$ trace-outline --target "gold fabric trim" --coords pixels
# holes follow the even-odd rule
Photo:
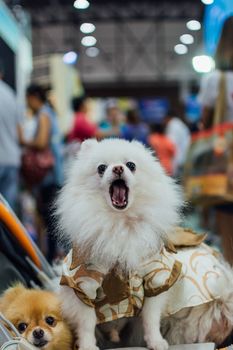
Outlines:
[[[117,274],[117,271],[113,269],[104,278],[102,286],[104,294],[107,296],[107,302],[112,305],[117,304],[121,301],[129,297],[130,295],[129,278],[122,276],[119,275],[119,271]]]
[[[63,275],[61,278],[60,285],[67,286],[68,286],[73,289],[75,293],[79,298],[79,299],[87,305],[94,308],[95,306],[95,300],[92,300],[89,298],[87,296],[79,286],[77,283],[75,283],[73,279]]]
[[[176,260],[174,264],[170,275],[169,278],[165,281],[164,285],[160,286],[156,288],[145,288],[145,296],[148,297],[154,297],[170,289],[174,284],[177,280],[181,274],[182,267],[182,263]]]
[[[177,227],[176,229],[169,238],[169,242],[173,244],[176,248],[188,247],[192,247],[199,246],[206,239],[207,235],[205,234],[198,234],[191,229],[187,228],[185,228]]]

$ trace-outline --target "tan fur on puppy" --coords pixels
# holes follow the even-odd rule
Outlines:
[[[40,349],[53,350],[72,350],[72,335],[67,325],[62,318],[60,308],[60,303],[55,293],[39,290],[26,289],[23,285],[19,284],[7,290],[0,299],[0,310],[7,319],[11,321],[21,334],[25,338],[32,344]]]

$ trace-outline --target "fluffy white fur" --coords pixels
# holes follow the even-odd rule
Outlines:
[[[170,177],[166,176],[158,161],[154,158],[150,152],[137,142],[130,143],[126,141],[114,139],[109,139],[98,143],[94,140],[89,140],[83,143],[78,157],[69,174],[67,182],[60,195],[58,206],[58,213],[61,218],[61,227],[64,235],[84,251],[88,250],[90,258],[105,264],[109,267],[117,262],[128,269],[137,267],[139,262],[150,253],[156,253],[161,245],[161,239],[165,237],[179,221],[179,210],[181,203],[181,196],[177,187]],[[124,177],[129,188],[129,206],[123,211],[116,210],[111,203],[109,193],[109,187],[114,177],[112,170],[115,165],[122,165],[124,169]],[[108,167],[102,178],[97,174],[97,166],[105,163]],[[135,162],[137,168],[134,174],[124,165],[129,161]]]
[[[166,176],[160,164],[144,146],[137,142],[130,143],[126,141],[114,139],[100,142],[90,140],[83,143],[77,158],[68,176],[67,182],[62,191],[59,199],[57,211],[61,218],[61,228],[66,238],[88,254],[89,259],[99,263],[109,269],[117,263],[124,269],[135,269],[141,261],[150,254],[156,254],[160,248],[162,240],[167,238],[167,234],[179,223],[179,211],[182,201],[179,190],[170,177]],[[94,310],[84,305],[75,295],[72,289],[62,287],[63,311],[76,331],[80,350],[95,350],[95,342],[94,333],[96,322],[96,316]],[[116,176],[112,171],[114,167],[121,165],[124,170],[123,177],[129,189],[128,206],[123,210],[114,209],[109,194],[109,187]],[[148,344],[153,348],[162,348],[161,344],[167,346],[161,335],[155,346],[154,339],[149,340],[150,335],[148,330]],[[108,166],[103,176],[98,175],[97,169],[100,164],[104,164]],[[136,163],[136,172],[131,172],[125,164],[130,161]],[[159,334],[160,320],[158,316],[158,324],[154,324],[154,329],[157,329]]]
[[[84,142],[71,170],[58,202],[58,213],[61,218],[61,228],[65,237],[87,253],[88,258],[105,266],[107,270],[117,263],[124,269],[135,269],[142,260],[152,253],[156,255],[161,246],[161,242],[165,240],[179,220],[179,211],[182,201],[179,190],[170,177],[166,176],[158,161],[140,143],[113,139],[99,142],[92,140]],[[233,306],[230,292],[226,293],[227,286],[223,286],[220,295],[225,295],[218,305],[214,303],[188,311],[187,318],[180,317],[167,320],[163,328],[168,340],[172,343],[180,343],[184,340],[192,341],[207,340],[215,324],[219,326],[219,334],[227,333],[232,325]],[[95,332],[96,320],[95,310],[87,306],[78,299],[71,288],[62,287],[61,292],[64,314],[68,319],[76,334],[80,350],[96,350]],[[144,335],[148,348],[155,350],[167,350],[168,344],[160,332],[160,322],[163,315],[163,310],[172,291],[172,287],[169,291],[156,297],[146,299],[142,313]],[[125,171],[123,177],[129,189],[129,197],[128,206],[123,210],[118,210],[113,207],[109,193],[109,187],[115,177],[112,171],[113,167],[121,165]],[[103,177],[99,176],[97,169],[100,164],[108,165]],[[126,166],[127,161],[135,162],[136,170],[133,174]],[[223,319],[227,320],[221,330],[220,324]],[[228,272],[233,282],[231,269],[227,267]],[[210,319],[218,321],[210,323]],[[178,329],[183,329],[182,333]]]

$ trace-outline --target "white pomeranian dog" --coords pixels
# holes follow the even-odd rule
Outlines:
[[[138,266],[149,257],[158,255],[163,243],[172,239],[172,233],[180,218],[180,209],[182,205],[182,197],[178,187],[171,178],[167,176],[156,158],[141,143],[114,139],[108,139],[100,142],[93,140],[87,140],[82,145],[77,158],[70,171],[65,185],[60,194],[57,212],[60,217],[60,223],[63,234],[82,254],[88,262],[95,262],[106,274],[116,265],[123,271],[137,270]],[[220,311],[214,303],[211,310],[206,305],[193,309],[183,317],[178,331],[178,318],[170,318],[164,327],[169,341],[176,343],[205,340],[213,328],[217,329],[217,323],[212,324],[209,318],[219,321],[224,313],[224,331],[220,330],[222,336],[228,334],[232,328],[232,319],[233,305],[229,297],[230,291],[225,298],[228,302],[228,309]],[[77,343],[80,350],[96,350],[95,328],[97,323],[95,308],[85,304],[77,295],[74,289],[64,284],[61,288],[61,295],[64,315],[73,328],[77,339]],[[142,309],[142,319],[145,338],[148,348],[155,350],[164,350],[168,349],[168,343],[161,334],[161,318],[169,300],[177,300],[173,287],[167,291],[154,297],[146,297]],[[202,315],[202,339],[198,337],[198,331],[197,323]],[[174,332],[170,330],[169,324],[173,326]],[[232,273],[228,267],[227,274]],[[219,314],[215,317],[214,312]],[[183,336],[186,331],[187,337]],[[92,299],[96,297],[95,292]],[[204,317],[204,313],[209,316]]]

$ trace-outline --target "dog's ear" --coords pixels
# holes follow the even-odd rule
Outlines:
[[[4,305],[8,305],[21,293],[27,289],[22,285],[24,284],[19,283],[12,287],[11,287],[4,292],[0,299],[0,309],[3,309],[4,307]]]
[[[89,151],[90,150],[98,144],[98,141],[95,139],[89,139],[87,140],[83,142],[82,142],[80,151],[83,152]]]
[[[134,144],[137,148],[145,150],[145,147],[141,142],[134,140],[132,142],[133,146]]]

